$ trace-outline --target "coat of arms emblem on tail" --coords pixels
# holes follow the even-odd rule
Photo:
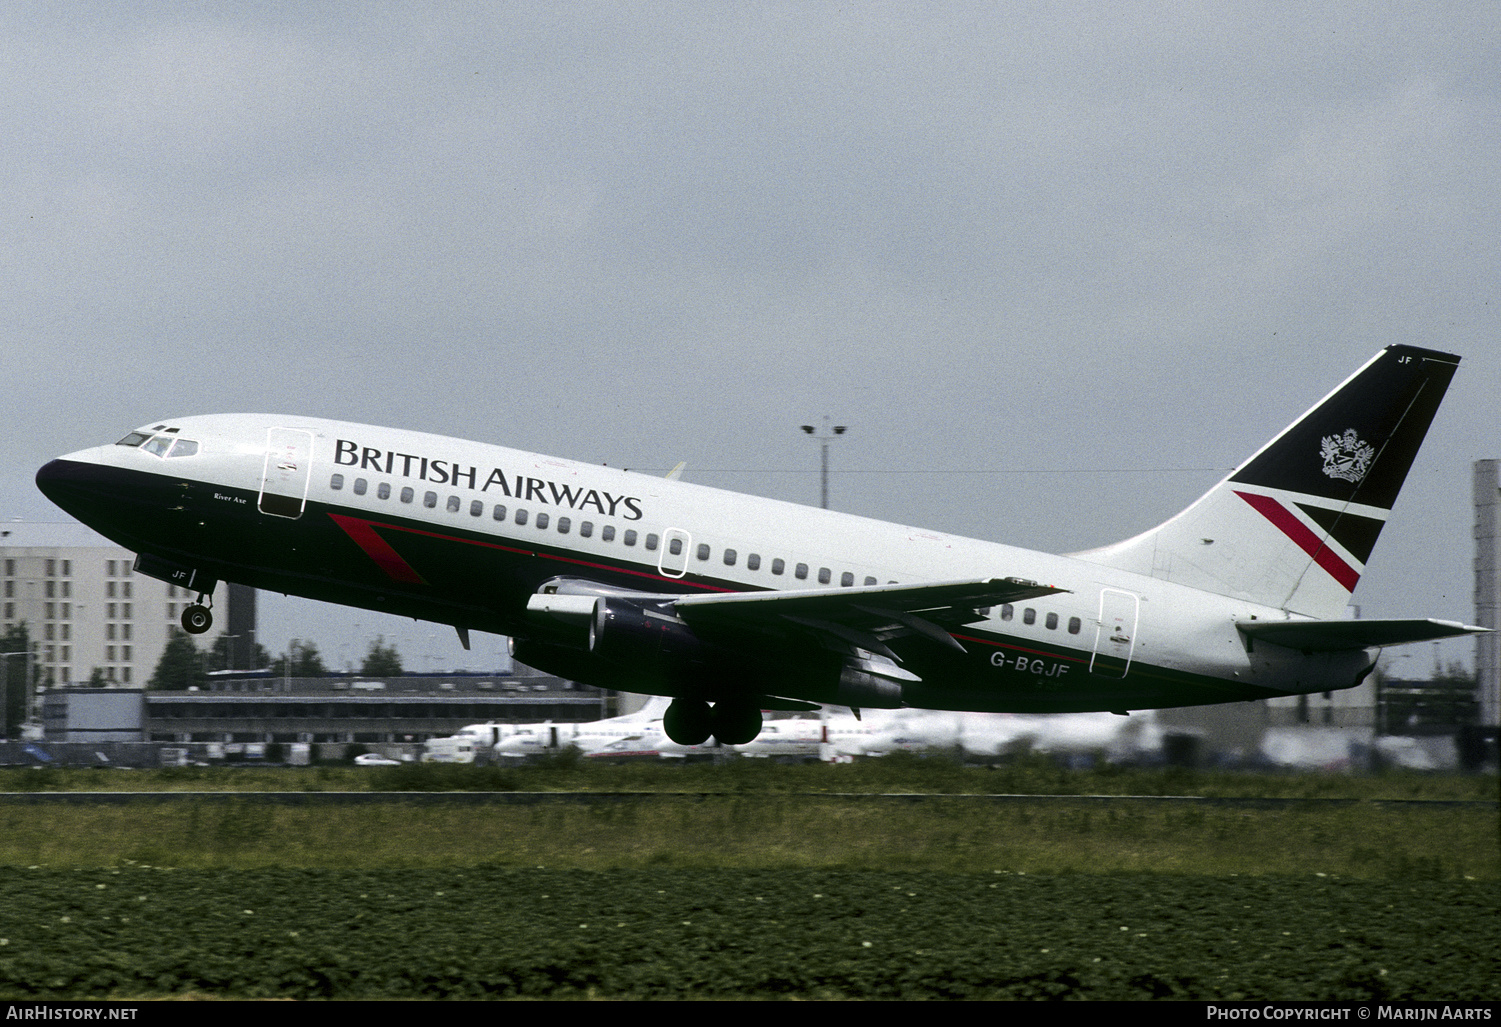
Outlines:
[[[1329,477],[1357,483],[1363,479],[1375,455],[1374,448],[1362,441],[1352,427],[1339,435],[1324,436],[1322,440],[1321,455],[1323,459],[1323,472]]]

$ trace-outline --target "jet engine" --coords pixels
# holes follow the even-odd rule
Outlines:
[[[527,610],[539,630],[531,639],[512,639],[512,653],[521,662],[579,681],[604,687],[718,701],[725,699],[779,696],[860,708],[898,708],[905,705],[904,687],[921,680],[887,658],[862,652],[857,656],[822,646],[790,647],[774,655],[712,643],[700,638],[674,609],[674,597],[616,590],[591,582],[559,577],[528,598]]]
[[[557,578],[528,599],[527,610],[540,631],[532,639],[513,642],[513,656],[530,665],[563,673],[575,680],[607,687],[671,695],[700,693],[706,682],[722,683],[734,654],[703,641],[673,612],[670,599],[648,593],[621,593],[593,583]]]

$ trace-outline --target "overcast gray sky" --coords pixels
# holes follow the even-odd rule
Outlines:
[[[1496,416],[1501,225],[1501,5],[1476,3],[1008,3],[9,3],[0,8],[1,333],[9,432],[0,460],[0,516],[60,519],[30,481],[45,460],[173,415],[261,409],[391,424],[641,469],[687,464],[696,482],[817,504],[817,450],[796,428],[827,416],[852,428],[834,447],[833,507],[1056,552],[1092,547],[1136,533],[1175,513],[1383,346],[1400,341],[1458,352],[1465,360],[1358,592],[1364,615],[1472,618],[1470,464],[1501,453]],[[264,603],[262,639],[273,649],[309,633],[335,659],[378,630],[397,639],[409,665],[486,664],[433,627],[279,598]],[[1473,646],[1457,641],[1441,654],[1468,662]]]

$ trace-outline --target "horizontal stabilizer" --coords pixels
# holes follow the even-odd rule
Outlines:
[[[1487,631],[1491,629],[1436,619],[1375,619],[1364,620],[1256,621],[1238,623],[1239,630],[1249,638],[1307,652],[1328,652],[1407,644]]]

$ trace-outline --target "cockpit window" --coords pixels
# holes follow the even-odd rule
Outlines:
[[[171,458],[192,456],[197,454],[199,445],[196,441],[178,438],[171,435],[149,435],[139,432],[134,432],[119,441],[117,445],[139,447],[153,455],[164,458]]]

